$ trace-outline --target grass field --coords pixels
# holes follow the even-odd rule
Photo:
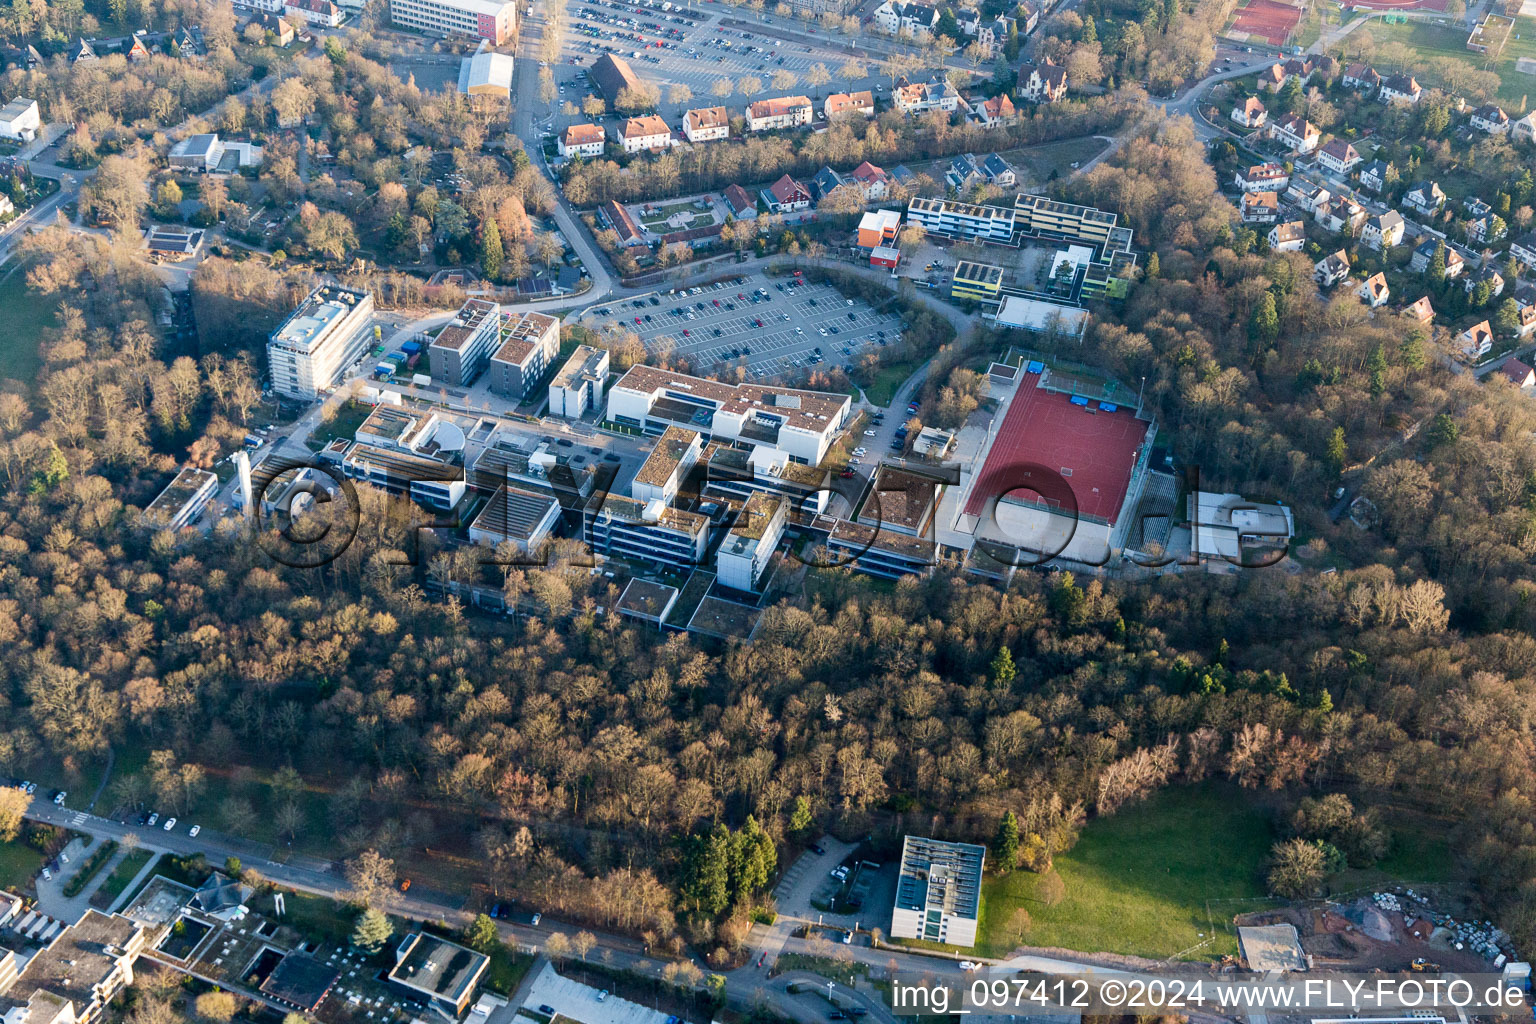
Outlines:
[[[0,379],[8,378],[30,383],[35,381],[42,364],[39,349],[39,334],[42,329],[55,326],[56,301],[29,294],[25,285],[25,273],[13,262],[0,266],[0,308],[7,312],[0,322]]]
[[[1173,956],[1212,937],[1212,918],[1218,922],[1214,940],[1189,955],[1196,960],[1237,951],[1230,926],[1231,909],[1207,911],[1207,900],[1245,900],[1263,895],[1262,866],[1272,843],[1270,820],[1251,795],[1229,787],[1211,786],[1168,791],[1146,802],[1089,823],[1074,849],[1056,858],[1054,870],[1061,882],[1023,870],[984,881],[979,954],[1002,957],[1018,945],[1104,951],[1158,958]]]
[[[44,859],[43,855],[20,840],[0,844],[0,889],[21,893],[40,870]]]
[[[1392,41],[1412,48],[1422,56],[1454,59],[1478,70],[1484,70],[1484,57],[1466,49],[1467,31],[1422,21],[1411,21],[1401,24],[1387,24],[1376,18],[1366,29],[1378,46]],[[1516,70],[1516,60],[1520,57],[1536,58],[1536,18],[1520,17],[1499,59],[1491,69],[1499,75],[1502,85],[1498,95],[1512,116],[1518,116],[1517,111],[1528,96],[1536,96],[1536,77]],[[1426,71],[1414,69],[1423,81]]]
[[[149,860],[155,855],[151,850],[137,849],[131,851],[124,857],[92,895],[90,900],[91,906],[104,910],[109,909],[112,904]]]
[[[871,385],[864,390],[867,398],[871,403],[882,407],[887,406],[894,398],[897,391],[916,369],[919,364],[911,361],[905,361],[882,366],[876,373]]]
[[[65,897],[72,898],[80,893],[95,877],[105,865],[117,852],[118,844],[114,841],[109,840],[94,848],[75,873],[63,886],[62,890]]]

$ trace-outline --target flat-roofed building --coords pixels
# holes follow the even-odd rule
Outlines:
[[[144,510],[144,521],[151,526],[180,529],[189,525],[198,518],[218,489],[218,477],[209,471],[188,466],[181,469],[173,479]]]
[[[914,537],[931,535],[934,515],[946,487],[938,478],[882,464],[876,472],[869,496],[859,516],[859,523],[878,527],[882,532],[892,532]]]
[[[859,247],[870,249],[893,246],[899,233],[901,222],[901,213],[896,210],[884,209],[868,211],[862,215],[858,228],[857,243]]]
[[[330,993],[341,976],[337,968],[302,952],[289,952],[276,966],[260,986],[261,993],[269,999],[308,1014],[313,1014]]]
[[[660,629],[679,598],[679,590],[675,587],[636,577],[630,579],[616,604],[620,617],[631,618]]]
[[[981,900],[981,887],[986,851],[981,845],[948,842],[910,835],[904,840],[891,928],[891,937],[916,939],[971,948],[975,943]]]
[[[975,301],[995,301],[1000,293],[1003,277],[1003,269],[997,266],[965,261],[960,261],[956,266],[951,284],[951,297],[957,299],[967,299]]]
[[[618,423],[641,428],[648,433],[659,433],[673,423],[708,434],[710,439],[736,441],[782,449],[793,461],[820,466],[830,445],[847,421],[852,404],[848,395],[753,384],[736,385],[691,376],[651,366],[633,366],[609,391],[608,417]]]
[[[8,983],[0,982],[0,1020],[12,1024],[90,1024],[108,1003],[134,980],[133,968],[147,941],[144,929],[129,918],[88,909],[73,926],[49,926],[53,936],[21,967],[8,949],[0,963],[0,978],[9,978]]]
[[[494,547],[507,542],[514,544],[520,553],[526,555],[535,552],[551,534],[560,514],[560,503],[554,496],[504,485],[487,501],[468,528],[468,537],[472,542]]]
[[[463,467],[451,461],[403,450],[384,448],[361,443],[353,445],[342,460],[342,471],[345,476],[374,485],[394,494],[405,495],[424,505],[441,510],[452,509],[462,498],[466,489]]]
[[[608,350],[579,344],[549,385],[549,414],[577,420],[589,410],[599,407],[603,403],[604,391],[610,368],[610,354]]]
[[[429,366],[434,383],[455,387],[469,387],[486,368],[499,343],[500,308],[496,302],[470,298],[458,311],[453,321],[444,327],[428,347]]]
[[[1011,239],[1015,226],[1015,211],[1008,208],[970,204],[946,200],[915,197],[908,202],[907,221],[920,225],[928,232],[962,240],[974,239],[1004,243]]]
[[[363,357],[371,340],[370,327],[374,303],[372,293],[328,284],[317,286],[270,337],[267,348],[273,390],[281,395],[301,400],[316,400],[323,390],[335,384],[348,367]]]
[[[713,442],[702,452],[701,459],[705,466],[704,494],[711,497],[723,497],[745,500],[755,493],[764,492],[783,495],[796,513],[815,514],[823,512],[829,500],[831,479],[830,470],[793,461],[786,452],[767,445],[744,448]]]
[[[395,952],[395,963],[388,976],[390,981],[455,1020],[464,1014],[473,998],[476,988],[490,961],[488,957],[459,945],[424,933],[412,933],[405,938]]]
[[[1187,497],[1187,512],[1194,531],[1194,553],[1198,558],[1216,557],[1251,566],[1270,564],[1278,553],[1283,553],[1294,533],[1294,522],[1291,510],[1282,504],[1247,501],[1238,494],[1197,491]]]
[[[722,585],[746,592],[756,592],[764,572],[785,531],[789,504],[780,496],[760,491],[750,495],[716,553],[717,578]]]
[[[502,313],[499,328],[501,344],[490,360],[490,389],[496,394],[519,400],[526,399],[540,381],[559,349],[559,320],[540,312]]]
[[[699,459],[702,448],[701,436],[698,432],[675,425],[669,425],[655,443],[651,452],[636,474],[630,489],[632,496],[643,503],[658,500],[670,504],[676,497],[683,480]]]
[[[700,563],[705,556],[708,538],[708,519],[702,515],[673,508],[660,500],[645,501],[614,494],[594,494],[588,501],[583,518],[585,538],[592,551],[601,554],[641,562],[652,562],[677,568],[686,568]]]
[[[395,25],[438,36],[461,36],[489,41],[493,45],[501,45],[512,39],[516,26],[516,4],[505,0],[389,0],[390,19]]]
[[[933,570],[937,548],[933,541],[895,531],[819,514],[813,521],[812,528],[817,533],[825,531],[829,565],[851,565],[855,570],[886,579],[897,579],[905,575],[926,575]]]

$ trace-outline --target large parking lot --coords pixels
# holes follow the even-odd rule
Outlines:
[[[700,373],[727,369],[732,363],[746,365],[748,379],[763,379],[804,367],[852,365],[860,353],[898,342],[903,324],[896,314],[878,314],[863,301],[846,298],[830,285],[805,283],[801,278],[773,279],[757,273],[680,293],[643,296],[595,308],[582,316],[587,327],[600,328],[611,323],[637,332],[651,356],[669,352],[690,358]]]

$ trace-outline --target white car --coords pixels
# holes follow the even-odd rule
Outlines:
[[[961,970],[967,972],[977,971],[982,965],[978,963],[970,961],[962,961],[958,964]]]
[[[845,935],[842,940],[844,944],[851,944],[852,942],[854,933],[851,931],[845,933]]]
[[[147,825],[154,826],[159,820],[158,812],[152,812],[147,820]]]
[[[853,450],[853,455],[861,457],[867,454],[867,449],[861,446]]]
[[[58,806],[63,806],[67,795],[66,791],[60,791],[55,797],[53,803]]]
[[[539,925],[541,918],[541,913],[535,913],[532,915],[531,924],[535,926]]]
[[[50,881],[52,880],[52,874],[49,868],[45,867],[42,870],[42,875],[45,880]]]
[[[174,827],[177,821],[176,817],[171,817],[164,822],[163,829],[170,832]]]
[[[200,831],[200,825],[193,825],[189,831],[189,837],[195,837],[199,835]]]
[[[866,429],[864,432],[864,436],[869,437],[873,437],[877,435],[877,431],[873,429]]]

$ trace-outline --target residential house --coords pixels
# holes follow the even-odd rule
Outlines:
[[[1285,190],[1289,182],[1289,175],[1282,164],[1274,162],[1251,166],[1236,173],[1234,183],[1241,191],[1248,192]]]
[[[865,161],[852,170],[847,177],[850,181],[858,186],[865,196],[866,201],[874,202],[884,198],[889,189],[890,179],[883,169]]]
[[[574,124],[569,126],[557,141],[557,151],[562,158],[569,159],[576,156],[601,156],[604,150],[606,137],[601,126],[593,124]]]
[[[1427,295],[1404,307],[1401,312],[1404,316],[1425,324],[1432,323],[1435,313]]]
[[[925,4],[896,2],[886,0],[874,12],[873,21],[877,29],[889,35],[907,34],[918,40],[924,40],[931,37],[940,17],[938,9]]]
[[[745,111],[748,130],[753,132],[796,127],[810,123],[813,118],[813,108],[809,99],[803,95],[767,99],[750,103]]]
[[[1536,268],[1536,230],[1513,241],[1510,246],[1510,254],[1528,268]]]
[[[1363,159],[1350,143],[1334,138],[1320,148],[1317,159],[1321,166],[1335,174],[1345,177]]]
[[[1355,201],[1345,196],[1336,196],[1317,210],[1313,218],[1329,232],[1346,234],[1352,236],[1358,234],[1363,226],[1367,216],[1365,209]]]
[[[982,180],[983,177],[973,154],[963,154],[952,158],[945,172],[945,180],[948,186],[957,191],[962,191],[973,183]]]
[[[334,28],[339,26],[344,16],[340,8],[329,0],[284,0],[283,13],[292,20],[302,21],[311,26]]]
[[[806,187],[786,174],[771,186],[761,191],[761,197],[771,213],[788,213],[807,209],[811,204],[811,195]]]
[[[1285,198],[1309,214],[1313,214],[1331,198],[1331,191],[1321,186],[1315,185],[1299,180],[1286,189]]]
[[[1359,181],[1361,188],[1380,194],[1386,187],[1389,178],[1395,169],[1390,162],[1379,159],[1374,159],[1361,168],[1359,175]]]
[[[1428,237],[1417,246],[1410,261],[1410,270],[1419,273],[1427,273],[1437,250],[1444,244],[1445,275],[1446,279],[1454,279],[1460,276],[1465,269],[1465,262],[1456,250],[1447,245],[1440,239]]]
[[[1362,63],[1349,64],[1342,77],[1342,84],[1347,88],[1359,91],[1378,88],[1382,80],[1380,75],[1370,66]]]
[[[1382,250],[1398,245],[1402,242],[1406,227],[1405,222],[1401,215],[1395,211],[1387,211],[1382,214],[1370,216],[1365,222],[1361,232],[1362,243],[1373,249]]]
[[[1378,94],[1379,101],[1386,104],[1401,103],[1416,104],[1422,96],[1422,88],[1410,74],[1394,74],[1381,81]]]
[[[1346,253],[1342,249],[1318,261],[1314,266],[1314,278],[1319,285],[1324,288],[1329,288],[1347,278],[1350,270],[1350,264]]]
[[[724,190],[723,197],[732,214],[736,219],[751,218],[756,216],[757,210],[756,200],[743,188],[738,184],[732,184]]]
[[[615,232],[622,247],[629,247],[647,244],[643,231],[628,209],[614,200],[609,200],[601,209],[604,218]]]
[[[1470,295],[1482,284],[1488,284],[1490,298],[1495,298],[1501,295],[1505,286],[1505,279],[1490,260],[1474,272],[1467,274],[1463,280],[1464,290]]]
[[[825,98],[823,112],[826,119],[831,120],[841,117],[850,117],[856,114],[867,118],[875,116],[875,109],[872,91],[865,90],[851,93],[833,93]]]
[[[1296,220],[1275,224],[1270,230],[1267,237],[1270,250],[1278,252],[1289,252],[1300,251],[1305,243],[1304,221]]]
[[[1024,37],[1033,32],[1038,26],[1041,13],[1038,6],[1028,0],[1024,0],[1016,7],[1016,20],[1019,27],[1019,34]]]
[[[1519,389],[1523,390],[1530,390],[1536,387],[1536,369],[1516,358],[1509,358],[1500,367],[1501,374]]]
[[[810,181],[808,185],[812,198],[818,202],[844,183],[842,177],[829,166],[824,166]]]
[[[1040,65],[1024,65],[1019,68],[1015,93],[1022,99],[1035,103],[1045,103],[1056,102],[1064,98],[1067,87],[1067,74],[1065,68],[1057,65],[1048,58]]]
[[[627,119],[621,127],[615,127],[616,138],[627,154],[642,152],[664,151],[672,146],[672,130],[659,115],[646,115],[641,117]]]
[[[893,94],[893,104],[897,110],[909,115],[936,109],[952,113],[958,108],[960,96],[954,86],[946,79],[936,78],[924,83],[909,83],[904,79],[899,82]]]
[[[1467,226],[1467,236],[1470,243],[1481,245],[1490,245],[1502,239],[1507,232],[1507,227],[1502,219],[1491,213],[1487,213],[1470,221]]]
[[[153,56],[150,51],[145,45],[141,37],[136,35],[132,37],[132,41],[125,53],[125,55],[132,64],[148,60]]]
[[[1509,131],[1511,122],[1509,116],[1498,105],[1489,104],[1477,108],[1472,114],[1469,122],[1473,128],[1488,134],[1504,134]]]
[[[1492,206],[1479,198],[1473,196],[1463,200],[1463,209],[1469,219],[1475,219],[1486,216],[1492,213]]]
[[[1436,182],[1427,180],[1414,185],[1404,196],[1402,205],[1425,217],[1433,217],[1443,206],[1447,197]]]
[[[1466,360],[1473,360],[1487,354],[1493,346],[1494,336],[1489,321],[1485,320],[1460,333],[1457,338],[1457,353]]]
[[[1384,273],[1377,272],[1361,284],[1357,290],[1358,297],[1372,308],[1378,308],[1388,302],[1390,291]]]
[[[958,27],[965,36],[973,38],[977,35],[981,19],[979,11],[975,8],[961,7],[955,10],[954,15]]]
[[[1013,103],[1006,93],[1001,93],[984,101],[976,107],[979,122],[985,127],[991,128],[1012,120],[1016,117],[1016,109]]]
[[[990,154],[980,163],[980,171],[989,183],[1005,188],[1014,186],[1017,182],[1017,175],[1014,169],[996,152]]]
[[[1304,86],[1314,71],[1314,65],[1310,60],[1299,57],[1292,57],[1284,62],[1282,66],[1282,73],[1287,80],[1295,76]]]
[[[990,56],[994,54],[998,49],[1006,44],[1010,30],[1010,22],[1008,18],[1000,15],[989,21],[984,20],[980,22],[976,35],[976,40]]]
[[[1242,222],[1250,224],[1255,223],[1273,224],[1278,218],[1278,194],[1272,191],[1243,193],[1239,205]]]
[[[1262,127],[1268,116],[1267,110],[1257,96],[1250,96],[1244,102],[1233,107],[1229,116],[1232,121],[1247,128],[1254,129]]]
[[[88,42],[80,38],[75,48],[71,51],[70,64],[99,60],[98,56]]]
[[[1313,152],[1321,142],[1321,132],[1315,125],[1298,115],[1287,114],[1269,123],[1269,136],[1297,154],[1307,154]]]
[[[1521,118],[1512,122],[1509,134],[1512,139],[1529,144],[1536,143],[1536,109]]]
[[[176,45],[178,56],[184,59],[199,61],[207,57],[207,51],[205,39],[201,29],[197,27],[184,26],[176,37]]]
[[[1280,63],[1275,63],[1261,71],[1257,77],[1257,84],[1259,88],[1271,91],[1278,91],[1286,79],[1283,67]]]
[[[729,116],[725,106],[689,109],[685,114],[683,124],[683,134],[691,144],[727,139],[730,133]]]

